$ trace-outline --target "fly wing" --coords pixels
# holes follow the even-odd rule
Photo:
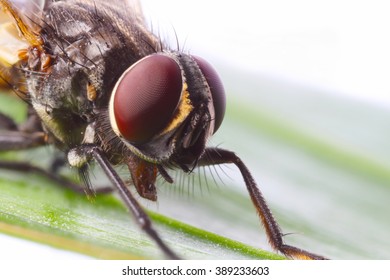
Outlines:
[[[6,24],[13,21],[16,25],[16,27],[22,40],[26,41],[29,45],[36,46],[41,45],[42,41],[39,35],[42,14],[45,3],[45,0],[15,0],[11,1],[5,0],[0,0],[0,6],[2,10],[3,15],[1,16],[3,20]],[[8,14],[11,16],[9,20],[5,19],[4,21],[4,13]],[[2,40],[0,44],[7,44],[7,41]]]
[[[20,33],[17,28],[15,24],[11,21],[6,21],[4,14],[1,14],[0,33],[0,63],[6,66],[10,66],[14,64],[19,60],[18,55],[18,50],[23,49],[28,47],[28,42],[24,38],[20,36]]]
[[[30,46],[41,47],[42,41],[39,35],[41,19],[42,14],[45,4],[45,0],[0,0],[0,87],[11,87],[9,86],[20,88],[16,85],[21,84],[20,71],[15,71],[14,67],[20,59],[20,50],[23,50]]]

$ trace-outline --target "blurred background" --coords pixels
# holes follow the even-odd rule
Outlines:
[[[357,99],[362,99],[366,101],[389,102],[389,90],[390,86],[387,82],[390,62],[388,28],[390,20],[387,15],[386,1],[373,1],[368,4],[366,1],[292,1],[283,0],[254,2],[249,0],[224,2],[203,0],[186,2],[170,0],[166,1],[144,0],[143,4],[145,12],[149,14],[153,27],[163,36],[169,34],[173,47],[176,43],[175,32],[181,47],[192,52],[207,56],[210,61],[223,62],[230,65],[235,70],[243,71],[260,76],[272,76],[282,80],[292,81],[328,90],[334,94],[345,94]]]
[[[294,233],[287,236],[288,242],[335,259],[389,259],[390,207],[390,82],[390,44],[389,33],[390,19],[385,1],[295,1],[280,0],[270,1],[142,0],[144,11],[154,32],[167,41],[171,46],[201,56],[214,65],[223,80],[228,97],[226,121],[210,143],[232,150],[242,157],[254,175],[285,233]],[[161,188],[159,205],[146,204],[149,208],[189,223],[258,247],[266,248],[266,240],[248,200],[244,200],[242,207],[234,208],[224,196],[224,189],[230,186],[245,197],[246,191],[240,176],[233,167],[226,167],[220,174],[223,184],[213,194],[213,189],[187,200]],[[213,205],[212,216],[206,205]],[[40,246],[43,256],[47,247]],[[54,250],[48,249],[49,259]],[[60,259],[65,253],[58,251]],[[170,207],[173,199],[176,207]]]

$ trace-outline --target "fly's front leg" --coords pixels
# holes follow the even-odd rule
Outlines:
[[[323,257],[290,245],[284,243],[283,239],[283,235],[279,226],[272,214],[267,204],[254,179],[246,166],[238,156],[233,152],[217,148],[207,148],[203,156],[199,161],[199,165],[215,165],[231,163],[236,165],[240,170],[253,203],[264,227],[270,243],[273,248],[287,256],[300,259],[326,259]]]
[[[119,176],[112,166],[104,152],[97,146],[92,144],[85,144],[73,149],[68,154],[68,159],[70,164],[76,167],[82,168],[86,163],[93,159],[98,163],[117,191],[130,212],[140,227],[159,247],[168,259],[179,259],[178,255],[170,249],[164,241],[160,237],[153,227],[149,217],[138,202],[131,193],[123,181]]]

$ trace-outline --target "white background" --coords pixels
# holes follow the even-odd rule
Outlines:
[[[145,11],[153,14],[153,24],[161,29],[161,23],[165,24],[169,34],[176,32],[180,43],[185,42],[185,49],[195,52],[208,53],[207,60],[218,59],[228,60],[232,65],[261,75],[265,73],[329,89],[341,94],[347,94],[353,97],[369,101],[384,102],[388,103],[390,98],[390,27],[389,6],[387,1],[344,1],[277,0],[269,1],[265,0],[215,1],[200,0],[192,1],[167,0],[163,1],[153,0],[144,0]],[[157,17],[160,21],[160,25],[155,21]]]

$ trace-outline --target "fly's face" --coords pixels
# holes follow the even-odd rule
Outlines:
[[[204,151],[207,139],[216,132],[222,122],[225,111],[225,93],[221,82],[213,67],[201,58],[177,52],[165,52],[150,55],[140,60],[125,71],[116,84],[110,99],[109,112],[110,122],[113,129],[130,150],[140,157],[151,162],[162,163],[167,162],[187,170],[194,165]]]

